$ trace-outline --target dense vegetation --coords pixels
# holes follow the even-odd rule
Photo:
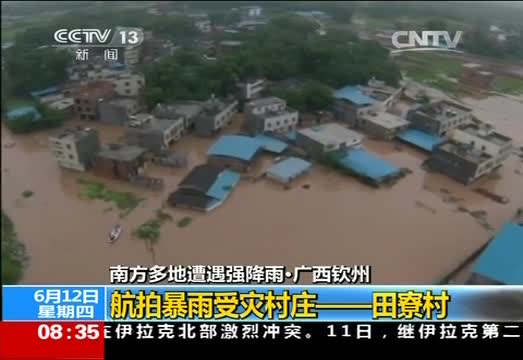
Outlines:
[[[19,282],[23,274],[24,267],[28,259],[26,253],[25,246],[18,240],[14,225],[8,216],[2,211],[1,226],[1,262],[2,284],[15,284]]]
[[[63,124],[66,118],[64,111],[54,110],[42,105],[37,105],[36,108],[42,117],[41,119],[35,120],[32,115],[24,117],[19,118],[15,120],[10,121],[6,121],[6,124],[10,130],[14,133],[29,133],[35,131],[59,127]]]
[[[357,41],[350,33],[336,32],[331,36],[320,37],[314,33],[318,25],[314,22],[298,16],[281,16],[271,19],[270,23],[254,32],[242,35],[240,39],[245,41],[243,46],[232,56],[227,56],[216,62],[206,62],[198,51],[180,51],[175,56],[146,68],[147,86],[145,91],[146,101],[150,106],[163,101],[207,98],[212,93],[223,96],[235,91],[235,81],[260,76],[273,81],[278,81],[292,78],[304,81],[320,82],[331,87],[337,87],[349,84],[364,83],[373,76],[395,85],[400,79],[399,69],[388,59],[388,52],[375,43]],[[310,91],[324,93],[316,86],[311,86]]]

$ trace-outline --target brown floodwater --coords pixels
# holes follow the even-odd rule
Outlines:
[[[426,173],[419,167],[427,155],[406,146],[398,149],[391,143],[367,140],[366,147],[401,167],[410,168],[413,172],[390,188],[372,189],[349,177],[315,166],[311,173],[300,179],[287,190],[267,179],[256,181],[243,180],[230,197],[221,207],[207,214],[196,213],[187,210],[169,209],[175,220],[162,226],[162,235],[151,254],[142,240],[132,238],[131,231],[153,217],[170,193],[194,165],[205,162],[205,153],[213,140],[186,136],[173,148],[188,153],[190,166],[186,169],[172,169],[148,166],[148,174],[165,178],[165,189],[158,193],[142,190],[122,182],[96,178],[92,175],[60,169],[46,147],[48,132],[15,136],[2,126],[2,207],[14,221],[20,239],[26,246],[31,259],[22,282],[26,284],[62,283],[108,283],[110,265],[196,264],[289,265],[371,264],[373,268],[372,282],[384,284],[433,283],[449,273],[467,257],[486,242],[493,233],[468,213],[456,208],[487,211],[486,220],[495,230],[505,223],[523,203],[523,176],[516,174],[515,170],[523,171],[522,163],[514,154],[500,170],[500,177],[486,178],[472,187],[465,187],[442,175]],[[514,137],[518,146],[523,145],[523,104],[499,97],[482,100],[465,99],[475,107],[480,118],[493,122],[500,131]],[[79,177],[103,181],[111,189],[134,192],[147,199],[124,219],[119,219],[117,211],[104,212],[110,205],[100,201],[80,198]],[[471,188],[480,186],[509,197],[511,201],[508,205],[497,204],[473,192]],[[103,142],[115,141],[122,136],[122,129],[97,124]],[[123,226],[125,232],[115,244],[109,245],[106,240],[108,232],[117,222]],[[260,174],[271,164],[273,157],[267,155],[262,158],[254,169],[254,174]],[[179,229],[175,222],[185,216],[193,217],[192,225]],[[35,195],[25,200],[21,195],[24,190],[31,190]],[[95,126],[74,120],[72,125]],[[238,130],[237,123],[230,131]]]

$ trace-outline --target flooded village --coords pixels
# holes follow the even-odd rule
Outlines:
[[[270,82],[260,78],[238,85],[239,92],[223,98],[160,104],[148,111],[140,103],[138,94],[148,79],[133,69],[133,55],[126,55],[126,69],[117,71],[101,65],[77,65],[71,71],[69,86],[34,95],[45,104],[64,102],[71,119],[60,128],[16,135],[2,122],[2,208],[15,224],[18,237],[26,246],[29,259],[21,284],[66,283],[85,284],[108,283],[110,265],[289,265],[371,265],[373,284],[426,284],[445,282],[464,283],[469,279],[478,253],[523,207],[523,97],[487,93],[458,99],[441,94],[433,95],[428,87],[406,78],[398,87],[390,87],[378,79],[333,90],[334,106],[314,114],[301,113],[271,93]],[[118,208],[118,195],[96,198],[93,191],[133,194],[130,209]],[[158,238],[142,240],[136,232],[146,224],[153,224],[159,232]],[[117,223],[124,229],[116,242],[107,242],[107,236]],[[50,94],[60,100],[41,100]]]

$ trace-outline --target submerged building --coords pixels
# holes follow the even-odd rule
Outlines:
[[[342,151],[346,149],[360,145],[364,137],[364,136],[339,124],[333,123],[327,123],[296,131],[296,145],[304,150],[311,157],[319,158],[327,153],[337,151]]]
[[[236,172],[211,165],[206,164],[197,166],[185,177],[179,185],[176,191],[170,194],[168,198],[168,202],[169,206],[186,208],[203,211],[209,211],[221,205],[229,196],[240,180],[240,175]]]
[[[79,171],[84,171],[92,167],[100,147],[100,143],[97,130],[90,128],[75,128],[73,129],[66,129],[62,130],[55,135],[49,137],[49,144],[51,152],[57,160],[59,165],[62,167]]]
[[[245,126],[248,132],[252,134],[267,132],[280,133],[284,133],[295,130],[298,122],[299,115],[298,111],[288,107],[285,100],[275,97],[267,97],[251,101],[245,105],[245,111],[246,115],[245,120]]]
[[[436,146],[426,164],[431,169],[445,174],[464,184],[469,184],[482,176],[490,173],[502,165],[505,160],[509,157],[512,146],[512,139],[508,137],[495,132],[491,126],[487,125],[480,126],[471,124],[460,129],[456,129],[453,133],[450,140]]]
[[[417,105],[408,111],[407,115],[407,119],[411,124],[412,128],[423,131],[429,134],[442,137],[446,136],[451,130],[470,123],[472,119],[472,111],[471,109],[453,102],[445,100],[440,100],[435,102],[424,105]]]
[[[102,147],[96,157],[93,168],[93,173],[100,176],[129,181],[132,176],[142,175],[145,168],[147,150],[137,146],[118,144],[109,144]]]

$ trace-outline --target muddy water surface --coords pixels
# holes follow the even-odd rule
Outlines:
[[[151,166],[147,170],[150,175],[164,177],[166,184],[164,192],[154,193],[138,189],[124,183],[60,169],[47,149],[48,132],[15,137],[2,127],[2,207],[13,219],[21,240],[26,244],[31,259],[23,283],[106,283],[109,279],[108,266],[120,264],[150,266],[155,262],[159,264],[281,264],[286,265],[369,264],[373,266],[373,283],[432,283],[444,276],[489,239],[493,231],[488,229],[467,211],[486,210],[486,222],[495,230],[508,220],[523,203],[523,176],[516,174],[515,169],[523,170],[521,161],[513,154],[496,178],[484,178],[476,185],[510,197],[511,201],[508,205],[497,204],[441,175],[427,173],[419,167],[427,155],[405,146],[399,149],[391,143],[368,140],[366,145],[368,149],[413,172],[391,188],[372,189],[350,178],[316,166],[310,174],[299,180],[288,189],[264,179],[254,182],[244,179],[225,204],[208,215],[179,210],[169,210],[175,221],[162,226],[162,235],[154,250],[154,258],[142,241],[131,237],[131,231],[151,218],[191,167],[205,161],[205,154],[212,141],[188,136],[173,147],[189,154],[190,166],[186,169],[170,169]],[[467,101],[478,109],[478,116],[493,123],[523,146],[523,104],[502,98]],[[80,198],[79,177],[103,181],[109,188],[121,191],[132,191],[147,199],[125,219],[119,219],[117,211],[103,212],[112,204]],[[98,126],[103,142],[114,141],[122,136],[122,129]],[[106,243],[107,232],[117,223],[123,224],[124,234],[114,245]],[[272,158],[265,155],[253,171],[258,174],[271,164]],[[175,222],[185,216],[193,217],[192,225],[179,229]],[[35,195],[23,200],[21,192],[31,189]],[[4,146],[15,142],[11,149]]]

